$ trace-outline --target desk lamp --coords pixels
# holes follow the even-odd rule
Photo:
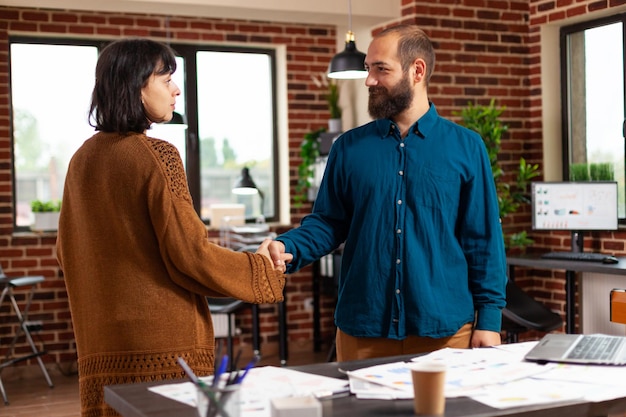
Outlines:
[[[251,176],[248,167],[244,167],[241,172],[241,176],[237,180],[232,190],[232,194],[243,195],[253,195],[258,193],[260,200],[261,216],[265,215],[264,214],[264,195],[260,189],[257,186]]]

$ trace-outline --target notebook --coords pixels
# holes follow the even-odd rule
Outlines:
[[[622,336],[615,336],[600,334],[587,335],[575,334],[564,334],[556,333],[545,335],[536,346],[531,349],[525,356],[525,360],[539,362],[560,362],[590,364],[615,365],[626,365],[626,337]]]

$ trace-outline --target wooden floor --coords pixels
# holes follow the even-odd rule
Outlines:
[[[75,369],[63,369],[53,364],[47,365],[54,387],[49,388],[38,366],[30,367],[26,370],[15,367],[8,367],[3,370],[2,379],[9,401],[9,405],[4,405],[0,397],[0,416],[5,417],[80,417],[80,409],[78,387],[78,378]],[[302,365],[326,361],[328,351],[314,352],[312,348],[294,350],[291,346],[287,366]],[[273,365],[280,366],[280,360],[277,354],[268,349],[268,354],[262,357],[259,366]],[[245,350],[241,357],[246,356]]]

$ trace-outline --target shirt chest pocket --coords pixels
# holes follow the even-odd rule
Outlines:
[[[407,178],[407,200],[413,200],[416,205],[437,209],[444,212],[456,211],[458,205],[460,193],[460,179],[457,173],[454,171],[428,166],[423,166],[418,169],[412,171]]]

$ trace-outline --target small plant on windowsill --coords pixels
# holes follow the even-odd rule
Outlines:
[[[59,200],[49,201],[35,200],[31,202],[31,210],[34,215],[34,222],[31,226],[31,230],[36,231],[50,231],[58,229],[58,221],[61,208],[61,201]]]
[[[614,167],[612,163],[574,163],[569,165],[569,175],[570,181],[578,181],[582,182],[593,181],[614,181]]]

